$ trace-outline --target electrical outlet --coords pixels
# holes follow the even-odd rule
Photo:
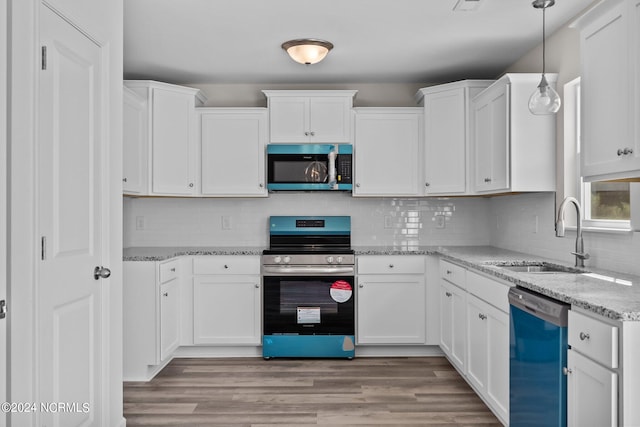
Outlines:
[[[136,216],[136,220],[135,225],[136,230],[144,230],[145,228],[145,217],[143,216]]]
[[[222,229],[225,230],[231,230],[232,228],[232,221],[230,216],[226,216],[226,215],[221,217],[221,221]]]
[[[446,220],[445,215],[440,214],[436,214],[435,217],[436,228],[440,229],[444,229],[446,225]]]

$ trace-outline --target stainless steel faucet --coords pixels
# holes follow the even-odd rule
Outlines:
[[[590,255],[584,252],[584,245],[582,233],[582,215],[580,203],[573,197],[566,197],[558,208],[558,216],[556,224],[556,237],[565,237],[565,213],[566,207],[569,203],[573,203],[576,209],[577,221],[575,252],[570,252],[575,255],[575,267],[584,267],[584,260],[589,259]]]

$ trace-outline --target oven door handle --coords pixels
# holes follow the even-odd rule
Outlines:
[[[354,275],[355,270],[353,266],[332,267],[325,267],[317,266],[319,267],[303,266],[299,267],[267,266],[263,266],[263,275],[316,275],[320,274],[325,275]]]

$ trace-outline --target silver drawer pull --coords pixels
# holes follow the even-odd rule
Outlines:
[[[170,293],[167,292],[163,293],[164,298],[165,297],[168,297],[170,295],[168,294]]]
[[[445,294],[447,297],[451,297],[452,295],[452,293],[450,292],[445,292]]]
[[[394,265],[393,264],[389,264],[389,268],[394,268]]]
[[[563,367],[563,374],[566,376],[570,374],[572,374],[572,369],[567,367]]]
[[[485,314],[479,313],[478,317],[482,320],[486,320],[487,316]]]
[[[170,271],[172,272],[176,272],[176,268],[174,267],[175,268],[171,268]]]
[[[588,333],[580,332],[579,336],[580,340],[584,341],[590,339],[590,335]]]

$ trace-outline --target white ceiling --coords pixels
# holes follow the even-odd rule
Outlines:
[[[126,79],[151,79],[180,84],[192,83],[345,83],[444,82],[467,78],[495,78],[507,67],[541,42],[542,11],[532,8],[531,0],[482,0],[476,12],[453,12],[457,0],[129,0],[124,0],[124,74]],[[280,47],[283,41],[297,38],[321,38],[336,45],[323,62],[308,66],[293,62]],[[587,7],[592,0],[557,0],[556,5],[546,11],[548,36]]]

